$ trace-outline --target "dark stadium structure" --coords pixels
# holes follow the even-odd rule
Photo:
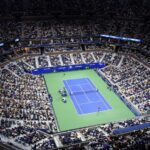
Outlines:
[[[0,149],[5,150],[99,150],[150,150],[150,0],[1,0],[0,3]]]

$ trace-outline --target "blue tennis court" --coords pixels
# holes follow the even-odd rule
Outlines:
[[[94,112],[109,110],[112,109],[110,105],[108,103],[95,86],[89,78],[80,78],[76,79],[72,79],[66,80],[63,81],[66,89],[71,98],[72,101],[78,113],[79,114],[95,113]]]

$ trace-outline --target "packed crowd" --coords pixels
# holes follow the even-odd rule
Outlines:
[[[90,146],[89,149],[92,148],[96,150],[103,149],[135,149],[135,148],[140,150],[141,149],[147,150],[148,149],[150,145],[149,144],[149,135],[148,137],[149,132],[148,130],[138,131],[139,132],[130,133],[126,135],[114,136],[107,135],[102,131],[100,127],[98,127],[94,128],[84,129],[80,130],[80,135],[81,133],[82,135],[82,137],[80,137],[80,141],[82,139],[83,143],[84,141],[88,141],[88,144],[86,145]],[[76,138],[78,139],[77,135],[75,137],[71,137],[70,141],[72,138]],[[139,136],[140,138],[137,137]],[[67,138],[66,139],[67,141]]]
[[[149,110],[150,106],[150,100],[149,102],[150,97],[150,93],[149,91],[150,87],[149,85],[150,81],[149,79],[150,75],[150,71],[149,67],[148,67],[129,56],[123,58],[122,63],[119,68],[113,65],[111,65],[99,71],[100,72],[105,75],[105,77],[118,87],[118,91],[137,107],[141,112],[145,113]]]
[[[43,79],[40,77],[36,77],[31,75],[23,74],[22,76],[18,77],[14,77],[14,76],[9,70],[5,69],[2,71],[1,78],[1,86],[2,86],[0,94],[1,98],[1,117],[14,120],[24,120],[26,123],[35,128],[41,128],[48,129],[52,132],[56,132],[57,128],[54,119],[52,108],[49,101],[46,88]]]
[[[35,68],[43,68],[47,67],[68,65],[75,64],[80,64],[97,62],[101,62],[109,65],[103,69],[101,69],[97,71],[103,74],[104,74],[107,79],[111,81],[112,84],[117,86],[119,92],[137,107],[140,111],[145,113],[145,112],[149,110],[150,104],[150,100],[149,102],[150,97],[149,88],[150,88],[149,83],[149,78],[150,72],[149,67],[146,66],[140,62],[136,60],[129,55],[125,56],[121,54],[107,52],[97,51],[92,51],[94,52],[70,53],[68,54],[46,55],[28,56],[11,63],[8,64],[3,71],[7,71],[8,73],[10,72],[19,77],[22,74],[27,71],[27,72],[30,71]]]
[[[44,82],[41,76],[34,76],[25,72],[34,68],[38,68],[61,65],[76,64],[96,62],[102,62],[108,64],[107,67],[101,70],[107,79],[111,80],[112,83],[116,85],[122,94],[143,112],[145,112],[150,109],[149,100],[149,68],[131,57],[120,54],[98,51],[94,51],[92,52],[72,53],[68,54],[64,53],[65,54],[42,55],[24,56],[20,59],[5,65],[5,67],[1,68],[0,81],[1,86],[0,91],[0,98],[1,96],[0,107],[1,116],[0,123],[0,132],[1,140],[6,142],[7,139],[17,146],[23,149],[52,149],[66,147],[70,146],[70,149],[77,148],[85,149],[86,146],[96,149],[101,149],[122,148],[126,147],[131,148],[136,147],[140,149],[141,145],[144,149],[148,150],[149,146],[148,140],[149,140],[147,129],[134,133],[130,133],[126,135],[114,136],[114,131],[121,128],[124,128],[148,122],[146,118],[140,118],[102,125],[97,127],[87,128],[60,134],[57,134],[58,130],[52,106],[48,96]],[[137,135],[141,136],[141,141],[137,140]],[[126,145],[126,141],[128,141],[128,146]]]
[[[27,148],[24,149],[30,149],[30,148],[34,149],[36,146],[36,149],[52,149],[58,147],[63,149],[63,147],[68,149],[70,147],[75,147],[79,144],[81,147],[82,143],[87,146],[87,145],[95,149],[115,149],[116,147],[123,148],[127,148],[127,150],[130,145],[133,149],[136,145],[139,149],[142,143],[143,148],[146,150],[150,147],[149,140],[150,137],[148,136],[149,132],[148,128],[143,130],[144,131],[137,131],[133,133],[129,133],[124,135],[115,135],[114,136],[113,131],[120,128],[124,128],[148,122],[149,121],[145,118],[136,118],[138,119],[134,119],[120,122],[116,123],[112,123],[98,126],[97,127],[93,127],[81,129],[74,131],[69,131],[69,132],[52,135],[45,134],[44,132],[35,128],[28,126],[24,126],[20,124],[22,123],[17,123],[17,127],[13,122],[13,127],[8,126],[2,129],[0,133],[2,138],[6,137],[10,139],[14,139],[13,144],[17,144],[15,145],[17,146],[21,145]],[[128,143],[128,146],[126,145],[125,146],[125,141],[130,143]],[[138,139],[138,136],[140,136],[140,139]],[[121,142],[120,138],[122,138]],[[86,147],[82,147],[83,149]]]
[[[63,63],[63,64],[67,66],[68,65],[72,65],[73,64],[70,54],[63,54],[65,55],[61,55]]]
[[[149,0],[137,1],[130,0],[126,1],[119,0],[116,2],[108,0],[95,0],[73,1],[75,0],[66,1],[42,0],[44,1],[30,0],[23,1],[21,0],[14,1],[1,0],[0,7],[1,7],[0,14],[1,18],[0,29],[0,66],[2,66],[0,69],[0,141],[13,144],[21,149],[28,150],[32,149],[45,150],[58,148],[63,149],[93,149],[97,150],[102,149],[125,149],[150,150],[150,133],[149,128],[121,135],[115,135],[113,132],[119,129],[131,127],[150,122],[146,117],[140,117],[124,121],[99,125],[95,127],[90,127],[62,133],[58,133],[59,131],[51,102],[52,97],[48,94],[42,76],[34,76],[30,74],[31,69],[78,64],[101,62],[108,65],[103,70],[97,69],[98,73],[110,82],[121,96],[130,102],[143,114],[150,110],[150,70],[149,66],[150,62],[150,57],[135,52],[136,58],[135,60],[133,51],[127,50],[124,52],[129,52],[127,55],[120,53],[114,53],[113,46],[108,47],[109,44],[121,44],[134,47],[139,48],[143,51],[149,50],[150,32],[149,33],[150,23],[148,18],[150,13],[149,4]],[[100,34],[116,35],[118,36],[138,38],[144,40],[143,45],[140,43],[103,38],[98,36]],[[47,15],[52,19],[45,21],[31,21],[33,15],[38,16]],[[93,50],[93,52],[81,52],[77,51],[69,52],[71,50]],[[2,21],[3,17],[8,19],[8,21]],[[48,46],[42,50],[41,45]],[[17,38],[20,42],[13,42]],[[103,51],[94,51],[99,48]],[[63,20],[61,17],[67,17]],[[130,57],[130,51],[133,55]],[[4,47],[2,43],[5,42]]]
[[[60,45],[66,44],[87,43],[85,42],[99,41],[103,43],[107,41],[107,43],[115,43],[116,41],[112,39],[113,40],[109,40],[106,38],[102,38],[96,37],[96,35],[101,34],[116,35],[125,37],[129,37],[141,39],[147,41],[149,40],[147,36],[149,34],[145,32],[146,34],[142,33],[142,37],[140,33],[141,31],[139,29],[143,27],[144,25],[142,21],[140,19],[137,27],[137,23],[133,20],[120,20],[122,19],[114,20],[111,19],[107,20],[101,19],[99,20],[92,21],[90,25],[87,21],[87,23],[82,23],[82,21],[78,20],[70,21],[66,21],[64,20],[61,25],[60,22],[55,21],[24,22],[2,22],[0,25],[0,41],[4,41],[7,39],[8,41],[12,41],[17,38],[19,37],[21,40],[21,44],[25,46],[32,46],[39,45],[39,42],[40,43],[44,45],[50,44],[48,45],[56,44],[57,47],[55,47],[47,48],[47,51],[54,51],[54,49],[58,49],[62,51],[65,49],[60,47],[62,46]],[[135,46],[137,47],[141,45],[140,43],[134,42],[120,41],[121,44],[127,44],[134,47]],[[147,23],[143,30],[145,30],[150,27],[148,23]],[[135,28],[137,28],[138,29],[136,31]],[[131,24],[130,28],[129,24]]]

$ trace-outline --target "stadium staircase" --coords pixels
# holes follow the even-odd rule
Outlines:
[[[7,67],[9,66],[5,66],[5,69],[12,73],[13,75],[19,78],[22,78],[19,76],[14,72]]]
[[[39,68],[38,56],[35,57],[35,62],[36,68]]]
[[[86,62],[84,58],[83,53],[80,53],[81,57],[83,63],[87,63]]]
[[[53,138],[55,142],[55,143],[58,148],[63,147],[63,145],[60,140],[58,135],[55,135]]]
[[[122,56],[121,60],[120,61],[117,66],[118,67],[120,67],[123,61],[125,56]]]
[[[103,53],[103,55],[99,61],[100,62],[102,62],[106,54],[107,53]]]
[[[52,66],[51,63],[49,55],[47,57],[48,67],[51,67]]]
[[[72,52],[70,55],[70,56],[72,64],[75,64]]]
[[[62,66],[64,65],[61,55],[58,55],[61,67]]]
[[[34,67],[28,63],[26,61],[22,59],[23,64],[24,63],[31,68],[34,69]]]
[[[97,61],[92,51],[91,54],[94,60],[94,62],[98,62]]]
[[[105,136],[109,136],[109,134],[103,130],[99,127],[98,126],[98,131],[103,132],[103,133]]]
[[[78,131],[77,134],[79,138],[81,138],[82,141],[86,141],[85,137],[81,134],[82,133]]]
[[[114,58],[116,55],[117,54],[113,53],[111,59],[111,63],[114,59]]]

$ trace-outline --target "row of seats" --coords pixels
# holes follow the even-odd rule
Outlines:
[[[48,134],[37,128],[32,127],[29,125],[22,124],[18,122],[17,123],[13,122],[10,122],[11,126],[5,126],[9,121],[0,120],[3,127],[0,131],[1,138],[2,140],[6,140],[6,138],[14,144],[19,147],[21,147],[25,149],[34,149],[36,146],[36,149],[49,149],[62,148],[71,147],[80,144],[80,145],[89,146],[94,149],[115,149],[116,147],[120,148],[124,148],[128,145],[124,145],[125,141],[130,139],[129,144],[128,146],[133,148],[133,147],[137,146],[138,149],[142,143],[143,149],[149,150],[148,149],[149,146],[150,148],[149,141],[149,136],[147,136],[149,133],[148,129],[144,129],[141,131],[137,131],[123,135],[114,135],[113,132],[114,130],[122,128],[130,127],[148,122],[147,118],[145,117],[140,117],[142,118],[137,118],[125,121],[122,121],[114,123],[110,123],[102,125],[100,125],[96,127],[91,127],[87,128],[79,129],[75,131],[69,131],[64,133],[54,134]],[[142,138],[140,138],[141,142],[137,139],[137,135],[138,135]],[[133,142],[138,145],[132,145],[132,140]],[[120,142],[119,138],[120,139],[123,138]],[[85,148],[84,146],[83,149]]]
[[[120,67],[117,67],[113,65],[111,65],[101,70],[98,71],[101,72],[102,72],[108,80],[109,80],[118,87],[118,91],[131,102],[143,113],[145,113],[149,110],[150,106],[150,84],[149,76],[150,78],[150,71],[149,67],[146,66],[133,58],[129,56],[128,56],[124,58]]]
[[[149,109],[149,90],[148,92],[149,86],[149,75],[150,73],[149,68],[142,64],[140,62],[129,56],[124,56],[119,54],[119,55],[115,53],[107,53],[100,51],[95,51],[93,52],[76,53],[66,54],[49,55],[35,56],[30,56],[20,59],[16,62],[10,63],[7,66],[3,71],[4,72],[5,70],[9,72],[10,71],[18,76],[22,74],[24,70],[31,70],[34,68],[38,68],[35,66],[42,67],[55,66],[60,65],[79,64],[97,62],[101,62],[107,64],[112,64],[107,67],[101,70],[97,70],[104,73],[105,77],[112,81],[119,89],[119,90],[123,96],[127,97],[130,101],[138,107],[140,111],[145,112]],[[143,103],[142,105],[140,104]]]
[[[61,23],[57,21],[42,21],[34,22],[36,21],[20,22],[10,21],[0,23],[0,40],[3,41],[6,39],[13,39],[17,37],[24,39],[28,38],[33,39],[45,39],[43,38],[51,39],[50,42],[44,41],[44,43],[60,43],[77,42],[81,39],[79,38],[75,38],[76,36],[80,36],[85,37],[86,35],[90,35],[103,33],[111,35],[120,35],[126,37],[132,37],[145,39],[146,41],[149,40],[148,36],[147,36],[149,32],[149,24],[144,24],[139,18],[135,23],[134,19],[129,21],[128,19],[115,19],[117,20],[111,19],[106,19],[98,18],[94,20],[89,22],[87,21],[83,24],[84,23],[80,20],[68,21],[63,20],[62,23]],[[55,37],[65,37],[72,37],[64,39],[66,38],[61,39]],[[137,45],[136,43],[132,42],[132,46]],[[144,25],[143,32],[140,30]],[[85,38],[85,42],[86,41],[90,38]],[[101,40],[105,42],[105,39]],[[32,42],[36,43],[36,41],[34,42],[35,41]],[[55,38],[50,38],[53,37]]]
[[[63,147],[67,146],[78,145],[77,147],[88,146],[92,147],[95,149],[104,148],[108,147],[113,148],[119,147],[120,148],[124,147],[124,140],[118,144],[119,140],[119,137],[128,140],[128,136],[123,136],[113,137],[113,131],[119,128],[123,128],[140,124],[148,122],[146,118],[140,118],[124,121],[102,125],[97,127],[82,129],[76,131],[72,131],[65,133],[57,134],[58,130],[52,106],[49,100],[47,90],[44,82],[42,76],[35,76],[30,74],[26,74],[24,70],[33,69],[38,60],[38,64],[43,64],[47,62],[48,55],[44,55],[42,56],[36,56],[24,57],[14,62],[4,66],[1,70],[0,79],[1,86],[0,93],[1,101],[0,105],[1,117],[0,122],[1,126],[0,129],[0,133],[2,141],[8,141],[5,139],[10,139],[13,144],[24,149],[42,149],[44,146],[44,149],[50,149],[58,147]],[[128,86],[128,80],[133,78],[136,81],[140,78],[147,81],[147,75],[149,75],[147,67],[132,58],[128,56],[122,57],[124,56],[112,53],[97,51],[93,52],[85,53],[82,54],[78,53],[57,55],[58,59],[55,60],[55,65],[59,64],[60,60],[67,62],[68,60],[72,61],[72,56],[75,63],[79,64],[82,63],[87,63],[91,62],[95,59],[102,62],[109,64],[106,68],[102,69],[102,71],[105,75],[106,78],[111,79],[112,82],[122,89],[122,90],[127,87],[132,89],[138,82],[130,82]],[[142,146],[145,147],[148,145],[148,140],[146,136],[147,134],[147,129],[142,132],[140,131],[137,133],[141,136],[143,141]],[[146,90],[142,88],[147,88],[148,84],[144,84],[141,89],[141,93]],[[137,136],[136,135],[132,139],[136,141],[134,145],[140,142],[136,140]],[[111,73],[116,73],[114,80],[114,75],[110,78]],[[126,72],[130,72],[132,76],[126,75]],[[140,100],[139,103],[143,108],[143,104]],[[129,146],[132,147],[132,142],[131,140]],[[119,68],[117,64],[121,62],[120,66]],[[135,75],[131,73],[136,71]],[[136,92],[135,94],[131,96],[137,96]],[[127,99],[131,94],[127,95]],[[145,96],[143,94],[142,101]],[[85,56],[88,59],[84,59]],[[136,80],[135,77],[139,77]],[[40,59],[40,57],[45,59]],[[125,94],[123,90],[122,93]],[[51,54],[49,57],[51,58]],[[115,67],[115,71],[113,70]],[[147,72],[147,74],[143,73]]]
[[[93,63],[100,62],[107,64],[111,63],[112,64],[116,66],[118,66],[120,61],[121,61],[122,56],[120,55],[115,54],[107,53],[106,54],[102,52],[85,52],[81,53],[77,53],[65,54],[49,55],[47,54],[39,56],[29,56],[25,57],[20,60],[19,60],[14,64],[8,65],[8,68],[11,70],[16,70],[16,67],[15,65],[18,65],[19,67],[15,73],[19,75],[20,72],[20,74],[22,73],[20,68],[25,68],[26,70],[30,70],[34,68],[43,68],[56,66],[60,65],[59,66],[71,65],[76,64]]]
[[[34,127],[35,128],[47,129],[52,133],[57,131],[57,127],[56,126],[52,107],[50,103],[44,81],[41,77],[33,76],[28,74],[24,74],[20,77],[16,77],[7,70],[3,70],[2,72],[1,79],[1,84],[2,86],[0,94],[1,100],[0,111],[1,109],[1,117],[6,118],[8,118],[14,120],[21,120],[26,121],[27,124]]]

